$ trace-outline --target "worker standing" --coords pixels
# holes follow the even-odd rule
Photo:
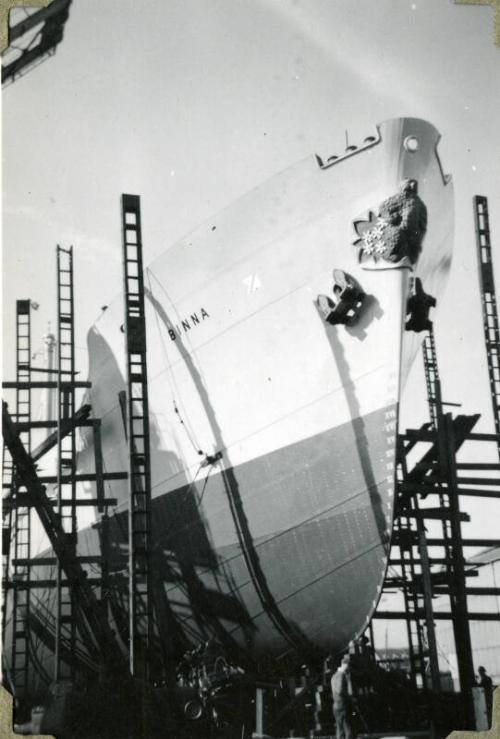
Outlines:
[[[352,739],[352,732],[350,720],[351,703],[349,687],[348,668],[349,670],[349,656],[345,655],[342,659],[341,663],[334,674],[331,680],[331,687],[333,699],[333,706],[336,728],[336,739]]]
[[[485,699],[488,717],[488,722],[491,726],[492,711],[493,695],[493,683],[491,677],[487,674],[486,670],[482,665],[477,669],[480,676],[477,685],[483,688],[484,692]]]

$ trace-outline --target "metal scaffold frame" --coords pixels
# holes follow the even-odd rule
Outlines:
[[[392,559],[391,564],[396,564],[400,568],[401,578],[391,578],[390,584],[399,586],[402,591],[405,605],[407,632],[411,670],[410,675],[414,687],[427,689],[426,670],[427,659],[430,665],[431,686],[433,690],[439,690],[440,684],[434,623],[432,617],[432,591],[430,577],[430,566],[427,548],[426,531],[417,496],[405,494],[403,485],[409,476],[404,439],[398,437],[398,474],[399,482],[392,544],[399,549],[399,560]]]
[[[117,506],[116,498],[105,497],[104,481],[128,479],[128,472],[104,472],[100,419],[90,418],[91,406],[86,404],[77,409],[75,390],[90,388],[90,382],[76,381],[75,358],[73,267],[73,250],[57,247],[58,360],[56,369],[31,366],[31,343],[29,325],[30,301],[17,301],[16,381],[3,381],[3,389],[14,390],[15,411],[11,416],[5,403],[3,412],[4,458],[3,489],[8,492],[4,500],[4,531],[3,564],[4,588],[12,590],[13,616],[9,618],[5,600],[3,606],[4,630],[8,621],[13,631],[13,651],[17,637],[29,643],[29,628],[44,628],[54,645],[54,681],[75,677],[82,642],[89,657],[98,664],[123,664],[124,659],[108,622],[107,601],[101,602],[94,591],[96,587],[102,591],[107,588],[107,563],[103,562],[108,543],[103,541],[101,555],[79,556],[76,547],[78,505],[95,506],[103,516],[103,536],[108,532],[106,513],[109,506]],[[16,536],[16,523],[22,513],[30,521],[34,509],[56,556],[33,558],[30,543]],[[50,624],[38,610],[30,616],[18,593],[25,593],[27,599],[33,589],[55,589],[56,618]],[[76,462],[76,429],[85,425],[93,430],[95,471],[78,473]],[[32,420],[31,391],[35,388],[56,391],[57,419]],[[17,662],[26,649],[18,647],[11,659],[11,668],[7,678],[15,694],[29,693],[28,679],[19,685]],[[56,452],[56,474],[38,474],[37,464],[53,448]],[[80,498],[77,494],[77,482],[95,482],[96,498]],[[48,429],[48,436],[31,451],[31,429]],[[57,574],[48,579],[35,574],[39,567],[54,566]],[[101,566],[101,577],[89,577],[85,565]],[[32,381],[35,371],[49,376],[41,381]],[[17,606],[22,610],[22,620],[14,619]],[[19,549],[18,542],[22,541],[23,549]]]
[[[11,680],[15,695],[25,693],[28,684],[30,655],[29,650],[29,639],[30,595],[29,584],[31,572],[29,562],[31,554],[31,513],[29,507],[21,505],[18,487],[18,472],[12,460],[7,461],[4,449],[4,460],[7,464],[4,474],[4,483],[8,485],[10,480],[10,492],[6,501],[4,515],[9,516],[12,547],[12,560],[7,552],[4,573],[5,580],[12,588],[12,607]],[[16,380],[19,384],[15,393],[15,417],[17,423],[24,423],[31,418],[31,368],[31,304],[29,300],[17,300],[16,305]],[[29,428],[21,432],[22,441],[27,449],[31,449],[31,433]],[[9,576],[8,568],[13,567]],[[4,608],[4,619],[7,614]]]
[[[2,568],[2,579],[4,596],[2,600],[2,645],[7,641],[5,640],[7,621],[7,602],[6,591],[10,584],[11,549],[11,545],[14,533],[15,521],[15,511],[14,507],[11,503],[13,491],[13,463],[11,458],[5,445],[3,445],[2,456]]]
[[[75,388],[73,383],[75,378],[73,255],[71,247],[67,250],[57,246],[57,438],[57,510],[66,539],[66,545],[73,555],[76,555],[77,518],[76,513],[76,426],[68,423],[75,413]],[[76,644],[76,625],[72,589],[63,583],[63,573],[61,563],[58,559],[56,576],[57,580],[56,629],[55,641],[56,647],[54,670],[54,680],[74,677],[74,663],[68,663],[62,659],[61,650],[63,635],[70,651],[74,652]],[[68,428],[63,429],[65,421]]]
[[[32,458],[25,449],[8,411],[7,404],[3,402],[3,431],[4,441],[16,466],[20,482],[26,491],[25,496],[30,504],[36,511],[67,581],[71,585],[73,596],[77,605],[75,616],[80,634],[88,650],[95,656],[96,648],[105,661],[119,664],[121,656],[112,631],[106,618],[104,618],[97,598],[92,588],[92,584],[88,582],[87,574],[79,558],[67,544],[67,536],[58,513],[54,509],[53,502],[47,493]]]
[[[479,417],[444,414],[434,336],[432,325],[423,342],[423,354],[430,420],[419,429],[409,430],[399,437],[399,474],[393,543],[390,564],[399,568],[400,575],[386,578],[385,588],[399,588],[403,593],[406,612],[377,610],[375,617],[403,619],[407,625],[410,660],[414,685],[426,688],[425,665],[427,659],[430,675],[430,686],[435,691],[440,690],[440,675],[434,622],[438,619],[450,620],[453,626],[460,686],[468,725],[473,726],[472,688],[475,684],[470,627],[470,620],[499,620],[499,613],[469,612],[467,596],[500,594],[500,588],[467,587],[467,578],[478,574],[475,570],[467,569],[464,553],[466,547],[500,546],[500,539],[463,539],[461,523],[470,519],[460,508],[460,497],[465,496],[500,498],[500,477],[468,476],[458,474],[464,471],[500,470],[500,465],[457,461],[457,453],[464,442],[495,442],[500,454],[500,405],[499,328],[494,285],[487,203],[486,197],[476,196],[473,201],[478,250],[480,287],[487,358],[496,434],[473,433],[473,428]],[[409,470],[408,455],[421,441],[432,445]],[[442,521],[442,536],[433,538],[426,534],[425,521],[432,519]],[[449,597],[449,612],[433,611],[432,598],[438,594]],[[443,555],[437,556],[429,554],[429,547],[439,547]],[[428,496],[436,505],[421,504]]]
[[[488,202],[486,197],[477,195],[473,198],[475,220],[480,286],[485,344],[495,429],[498,436],[497,447],[500,459],[500,332],[494,278],[488,208]]]
[[[132,675],[147,679],[150,660],[152,656],[151,644],[154,626],[152,594],[153,589],[151,560],[152,556],[151,527],[151,483],[147,359],[141,217],[139,196],[122,194],[122,220],[124,283],[127,402],[126,406],[129,453],[129,502],[128,523],[129,559],[129,668]]]
[[[71,0],[52,0],[47,7],[36,10],[31,14],[13,25],[8,26],[8,40],[9,46],[2,67],[2,85],[6,86],[56,52],[57,47],[63,38],[64,28],[69,15]]]

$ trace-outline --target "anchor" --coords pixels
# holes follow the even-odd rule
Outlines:
[[[319,295],[317,299],[317,305],[325,321],[333,325],[339,324],[352,325],[358,320],[362,304],[366,296],[360,285],[352,276],[340,269],[333,269],[333,275],[334,279],[333,298],[325,295]]]

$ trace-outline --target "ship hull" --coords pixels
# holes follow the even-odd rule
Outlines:
[[[146,272],[155,580],[155,603],[172,653],[178,657],[187,646],[212,636],[244,661],[272,658],[287,664],[309,652],[340,652],[365,629],[376,606],[386,570],[392,528],[398,405],[402,385],[419,345],[417,336],[404,331],[408,293],[416,276],[431,294],[439,294],[450,264],[453,213],[451,184],[442,171],[436,151],[439,135],[431,125],[413,118],[381,124],[376,139],[360,150],[328,165],[312,157],[268,182],[166,252]],[[111,305],[89,333],[90,400],[94,416],[102,418],[103,449],[107,471],[128,469],[127,447],[120,396],[125,390],[121,299]],[[421,255],[416,264],[362,264],[354,224],[365,220],[410,177],[416,180],[429,217]],[[118,632],[126,639],[126,602],[127,486],[122,481],[109,482],[106,492],[120,501],[110,517],[110,605]],[[331,295],[334,269],[342,269],[358,282],[366,296],[358,321],[350,326],[328,324],[318,307],[318,295]],[[98,522],[78,534],[80,554],[99,552],[103,521]],[[93,469],[93,447],[90,435],[80,456],[81,471]],[[406,145],[412,137],[418,140],[418,152]]]

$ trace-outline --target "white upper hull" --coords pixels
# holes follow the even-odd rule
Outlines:
[[[412,277],[421,276],[426,291],[436,295],[449,267],[453,213],[451,186],[443,176],[436,152],[439,136],[434,128],[420,120],[406,119],[380,125],[380,142],[322,170],[314,157],[304,160],[246,196],[169,250],[150,267],[146,274],[150,406],[159,449],[175,452],[180,466],[167,471],[153,467],[153,490],[175,489],[184,476],[195,477],[200,463],[197,448],[207,454],[224,451],[224,465],[237,465],[396,402],[400,388],[419,343],[419,337],[406,333],[403,354],[402,343],[410,270],[367,271],[359,263],[352,221],[366,216],[396,191],[404,178],[417,178],[420,196],[429,210],[428,226],[419,263]],[[90,338],[93,413],[103,418],[103,429],[116,455],[116,469],[126,467],[126,450],[118,393],[123,387],[123,308],[121,298],[110,306],[93,329],[100,337],[95,351]],[[332,270],[339,267],[355,277],[372,300],[359,326],[348,330],[338,327],[326,329],[314,303],[318,294],[332,291]],[[336,334],[337,352],[342,354],[349,378],[332,352],[328,332]],[[345,391],[346,381],[356,387],[356,404],[354,408]],[[405,142],[412,135],[420,142],[418,152],[407,151]],[[104,342],[113,356],[105,358]]]

